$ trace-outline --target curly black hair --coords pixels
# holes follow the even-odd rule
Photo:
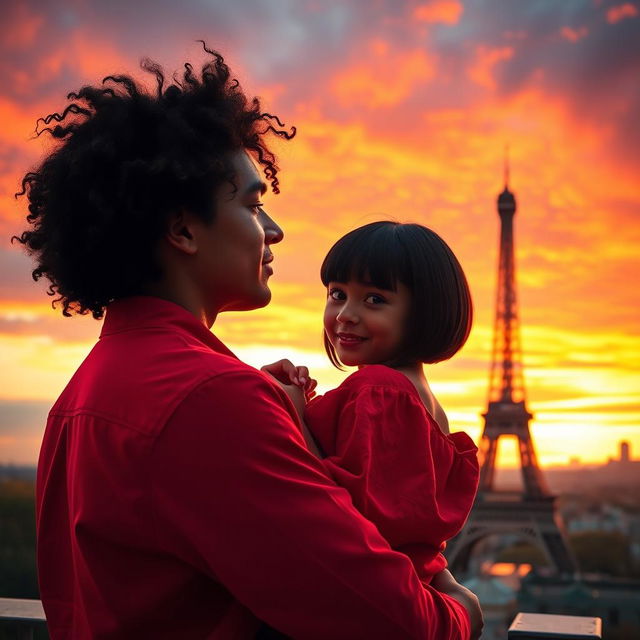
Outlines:
[[[37,121],[35,136],[46,132],[60,142],[35,171],[27,172],[16,197],[27,195],[29,229],[10,239],[22,243],[38,264],[31,274],[36,281],[44,275],[50,282],[47,295],[58,296],[51,304],[63,303],[63,316],[92,313],[94,319],[101,319],[108,304],[114,300],[141,292],[144,286],[163,275],[154,255],[170,214],[180,210],[188,210],[208,223],[214,219],[214,195],[224,181],[235,183],[229,155],[244,147],[260,165],[274,193],[279,193],[276,159],[263,140],[270,133],[290,140],[295,134],[295,126],[288,131],[277,117],[262,111],[258,98],[248,99],[218,52],[208,49],[204,41],[199,41],[210,56],[198,76],[188,61],[180,78],[174,74],[172,83],[165,87],[164,69],[146,57],[141,60],[142,69],[156,77],[157,90],[152,94],[127,75],[107,75],[100,86],[86,86],[66,96],[71,103],[60,113],[53,113]]]

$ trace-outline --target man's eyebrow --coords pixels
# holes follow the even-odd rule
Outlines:
[[[267,190],[267,185],[264,181],[260,180],[255,180],[247,186],[245,190],[245,194],[254,193],[252,192],[259,191],[262,196]]]

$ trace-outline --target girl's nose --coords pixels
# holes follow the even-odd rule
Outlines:
[[[336,319],[338,322],[347,324],[348,323],[354,324],[358,322],[359,318],[358,317],[357,311],[352,304],[345,303],[340,310],[336,317]]]

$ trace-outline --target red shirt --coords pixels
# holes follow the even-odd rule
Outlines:
[[[410,556],[421,579],[429,583],[433,575],[447,566],[442,552],[446,541],[459,532],[467,518],[477,490],[479,471],[476,446],[464,431],[445,435],[427,411],[415,387],[405,375],[385,365],[366,366],[350,376],[336,389],[311,401],[306,408],[304,420],[325,454],[324,465],[337,483],[348,490],[357,509],[376,526],[392,547]]]
[[[38,565],[41,595],[53,640],[169,638],[252,639],[262,620],[293,638],[331,640],[423,638],[436,640],[469,638],[469,619],[462,605],[420,582],[408,557],[392,550],[376,528],[353,508],[349,494],[327,477],[321,462],[306,449],[292,405],[284,393],[267,376],[237,360],[194,316],[176,304],[150,297],[135,297],[118,301],[109,306],[101,337],[51,410],[40,455],[37,485]]]

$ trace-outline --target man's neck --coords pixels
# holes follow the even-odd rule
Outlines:
[[[183,285],[162,280],[146,286],[142,294],[152,296],[172,302],[184,308],[197,318],[206,328],[211,329],[217,317],[217,312],[208,311],[205,307],[201,300],[201,296],[196,292],[186,283]]]

